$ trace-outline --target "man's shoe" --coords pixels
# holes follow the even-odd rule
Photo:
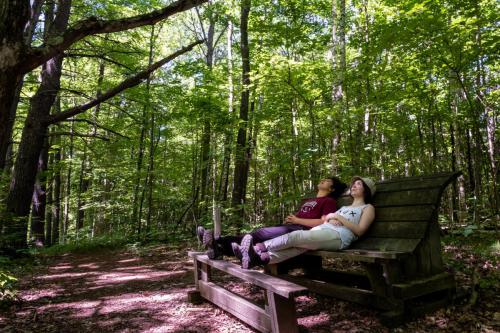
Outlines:
[[[198,225],[197,230],[197,237],[198,239],[206,249],[213,247],[214,239],[213,231],[209,229],[210,230],[207,230],[203,227]]]
[[[231,244],[232,250],[236,258],[238,258],[241,262],[242,258],[242,254],[241,249],[239,244],[235,242],[232,242]]]
[[[205,228],[202,226],[198,226],[196,230],[196,234],[199,242],[202,243],[203,243],[203,236],[205,232]]]

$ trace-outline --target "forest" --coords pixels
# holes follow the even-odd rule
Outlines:
[[[243,232],[280,222],[299,206],[301,198],[314,195],[319,180],[334,175],[348,183],[354,175],[366,175],[378,180],[460,171],[463,175],[445,190],[438,217],[446,248],[460,249],[460,243],[471,245],[476,258],[463,267],[467,281],[477,286],[498,288],[500,144],[499,121],[500,98],[499,45],[500,4],[494,0],[281,0],[174,0],[2,0],[0,7],[0,249],[0,300],[10,298],[23,284],[24,268],[63,252],[84,248],[124,247],[145,254],[141,247],[162,243],[167,249],[196,247],[195,230],[199,224],[211,229],[215,217],[220,217],[224,232]],[[487,301],[495,318],[499,322],[498,297]]]

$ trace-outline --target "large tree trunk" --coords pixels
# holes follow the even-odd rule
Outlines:
[[[22,75],[16,66],[20,58],[24,56],[25,44],[24,33],[24,29],[29,19],[29,1],[2,1],[0,8],[0,108],[0,169],[5,168],[5,160],[11,139],[12,125],[11,112],[15,107],[16,95],[16,91],[21,83]]]
[[[7,212],[22,218],[12,220],[6,227],[7,233],[10,237],[12,244],[7,244],[7,247],[22,248],[26,247],[26,232],[27,218],[32,197],[37,172],[37,162],[47,134],[49,116],[51,108],[59,91],[63,57],[59,55],[48,61],[42,66],[41,83],[35,95],[30,101],[30,106],[23,130],[11,183],[11,188],[7,196],[6,203]],[[71,4],[69,0],[59,2],[57,14],[53,22],[45,24],[50,24],[47,35],[47,39],[57,35],[67,28]]]
[[[239,122],[235,155],[234,179],[234,183],[232,195],[232,206],[235,210],[237,216],[240,217],[237,221],[237,225],[241,225],[244,212],[242,206],[245,202],[246,190],[248,175],[248,166],[249,162],[246,148],[249,143],[247,139],[248,113],[249,109],[250,63],[248,37],[248,19],[251,6],[251,0],[242,0],[241,7],[241,22],[240,27],[241,43],[240,48],[242,60],[242,89],[241,96]]]

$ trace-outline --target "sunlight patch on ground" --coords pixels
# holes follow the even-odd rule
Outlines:
[[[176,300],[180,300],[186,297],[185,292],[169,293],[159,292],[157,293],[147,293],[139,294],[135,293],[131,294],[122,294],[118,296],[108,297],[104,300],[98,312],[101,315],[115,313],[119,313],[125,311],[129,312],[132,311],[146,311],[151,314],[168,307],[167,303]]]
[[[153,271],[153,267],[149,265],[148,266],[144,265],[145,266],[136,266],[120,267],[114,268],[113,271],[129,271],[127,270],[134,271],[135,273],[140,272],[149,272]]]
[[[117,263],[126,263],[139,261],[139,258],[129,258],[131,259],[126,259],[117,261]]]
[[[59,311],[68,311],[68,310],[72,312],[73,317],[77,318],[81,318],[90,317],[94,315],[102,301],[79,301],[75,302],[69,302],[53,304],[44,305],[38,308],[38,312],[52,311],[56,310]]]
[[[32,302],[38,300],[42,298],[53,298],[61,294],[64,290],[63,288],[58,288],[54,286],[49,289],[39,290],[30,290],[27,292],[20,295],[23,300],[27,302]]]
[[[95,269],[99,269],[100,267],[101,266],[95,263],[89,263],[87,264],[81,264],[76,267],[80,268],[84,268]]]
[[[77,273],[73,272],[73,273],[50,274],[51,275],[41,275],[35,278],[35,279],[40,280],[57,280],[67,278],[72,278],[87,277],[94,276],[100,274],[97,272],[93,272]]]
[[[94,283],[97,287],[98,286],[123,283],[125,282],[139,280],[157,280],[182,274],[186,272],[183,270],[181,271],[166,272],[162,271],[154,271],[147,274],[119,273],[101,274],[103,275],[98,276]]]
[[[56,266],[50,267],[48,268],[51,270],[65,270],[73,268],[73,266],[69,264],[65,263],[64,264],[60,264]]]

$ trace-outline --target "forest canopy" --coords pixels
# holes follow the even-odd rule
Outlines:
[[[347,183],[353,175],[368,175],[377,180],[462,170],[457,186],[450,186],[442,203],[441,225],[453,228],[494,227],[498,224],[499,136],[497,125],[499,105],[499,3],[495,1],[388,0],[178,1],[153,0],[147,1],[37,0],[2,3],[0,12],[0,166],[2,172],[0,201],[2,248],[23,249],[30,244],[49,245],[102,236],[117,235],[174,238],[192,237],[195,225],[208,224],[221,206],[223,226],[240,230],[278,222],[297,207],[300,199],[314,192],[319,178],[336,174]]]

